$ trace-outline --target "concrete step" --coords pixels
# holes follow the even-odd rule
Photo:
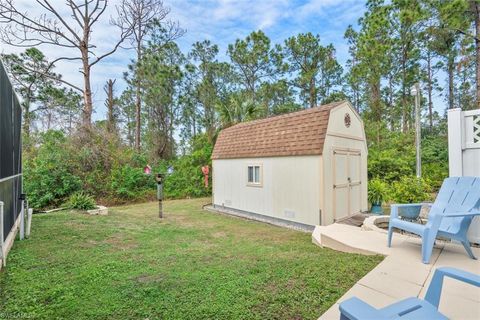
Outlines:
[[[339,251],[351,253],[355,253],[369,255],[376,255],[374,254],[387,255],[390,253],[391,249],[387,247],[387,243],[386,234],[374,231],[367,231],[355,226],[340,224],[334,224],[327,226],[316,226],[312,234],[312,242],[321,247],[327,247]],[[410,237],[395,233],[392,245],[396,246]]]

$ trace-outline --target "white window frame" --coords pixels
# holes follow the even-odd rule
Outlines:
[[[253,164],[248,164],[247,167],[246,175],[247,179],[247,186],[258,187],[262,187],[263,185],[263,165],[261,164],[255,163]],[[253,181],[249,181],[249,174],[250,168],[253,168]],[[258,177],[257,177],[255,168],[257,168],[258,166]]]

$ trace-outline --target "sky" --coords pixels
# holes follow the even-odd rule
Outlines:
[[[186,32],[177,42],[184,53],[188,52],[194,42],[208,39],[220,47],[219,60],[226,60],[227,45],[239,38],[244,38],[254,30],[263,30],[273,43],[282,43],[288,37],[307,32],[318,33],[324,46],[331,43],[335,46],[338,61],[344,66],[348,56],[348,46],[343,36],[348,25],[357,26],[358,19],[362,16],[365,10],[365,1],[361,0],[205,0],[164,0],[164,5],[171,9],[168,19],[178,22]],[[95,113],[93,117],[96,120],[104,119],[106,110],[104,106],[105,94],[103,88],[107,79],[117,79],[117,94],[124,88],[123,74],[136,53],[132,50],[120,49],[116,53],[92,67],[92,89],[94,97]],[[116,15],[116,7],[121,0],[110,0],[106,11],[93,30],[91,43],[97,45],[96,52],[98,56],[111,49],[119,35],[118,28],[110,24],[110,18]],[[57,63],[56,72],[61,73],[64,79],[82,87],[82,76],[79,72],[80,62],[65,62]],[[44,11],[34,0],[15,0],[16,5],[31,16],[38,16]],[[37,47],[51,60],[63,55],[73,54],[67,50],[47,45]],[[70,13],[63,0],[51,0],[60,10],[60,14],[74,26],[74,21],[70,19]],[[1,44],[0,53],[23,52],[24,48],[16,48]]]

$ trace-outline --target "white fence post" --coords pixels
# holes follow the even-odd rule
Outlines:
[[[28,209],[28,204],[27,207],[27,218],[26,233],[26,237],[28,238],[30,237],[31,227],[31,223],[32,219],[33,209],[29,208]]]
[[[448,140],[449,162],[449,176],[463,176],[462,149],[463,138],[462,129],[462,111],[459,107],[455,109],[448,109]]]
[[[20,240],[23,240],[25,236],[25,213],[24,200],[22,200],[21,203],[20,220],[20,231],[19,236]]]
[[[462,111],[458,108],[448,110],[448,137],[449,159],[449,176],[480,176],[480,110]],[[470,226],[468,233],[469,240],[474,243],[480,243],[480,217],[475,217]]]
[[[6,264],[6,260],[4,248],[4,204],[1,200],[0,202],[0,256],[2,260],[3,266],[7,265]]]

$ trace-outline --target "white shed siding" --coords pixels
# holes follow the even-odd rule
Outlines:
[[[319,224],[320,194],[321,182],[320,178],[321,156],[294,156],[239,159],[221,159],[212,161],[214,176],[213,184],[214,204],[231,208],[310,225]],[[263,170],[261,187],[247,186],[247,166],[257,164],[261,165]]]
[[[368,211],[367,190],[367,184],[368,180],[367,171],[367,159],[368,153],[364,131],[363,127],[363,123],[358,115],[348,103],[346,103],[332,110],[330,115],[327,133],[325,140],[323,154],[324,189],[323,218],[322,224],[327,225],[334,222],[334,205],[336,205],[338,210],[341,204],[346,204],[347,200],[336,199],[334,204],[334,191],[333,187],[334,181],[334,168],[335,164],[333,150],[357,151],[361,152],[360,171],[354,173],[360,176],[361,183],[360,188],[360,204],[355,203],[351,205],[359,206],[361,211]],[[344,119],[347,112],[350,116],[351,124],[346,128]],[[346,212],[343,216],[349,215]],[[348,206],[345,205],[343,211]]]

